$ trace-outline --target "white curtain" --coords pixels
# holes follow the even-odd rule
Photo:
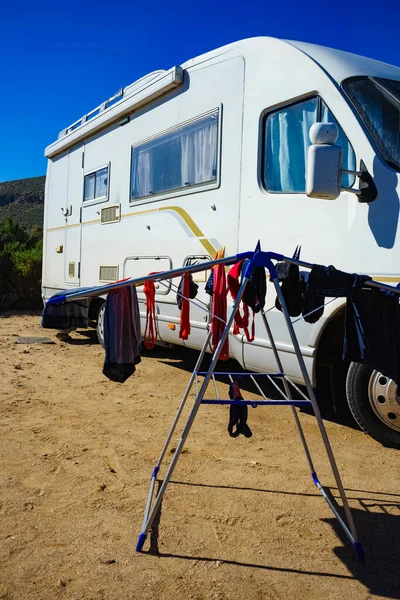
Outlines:
[[[317,120],[317,102],[315,98],[298,104],[271,115],[267,118],[266,153],[266,180],[267,188],[273,191],[292,192],[305,191],[305,170],[307,149],[310,144],[309,137],[309,130],[311,126]]]
[[[188,128],[181,136],[181,178],[182,186],[192,185],[212,181],[216,176],[216,165],[217,145],[218,125],[217,120],[214,116],[207,119],[207,122],[203,122],[201,126],[196,124],[190,129]]]
[[[174,132],[166,134],[155,140],[141,147],[136,147],[132,153],[132,183],[131,198],[137,198],[147,197],[150,193],[160,193],[175,189],[183,188],[215,180],[216,176],[218,125],[218,115],[214,114],[203,118]]]
[[[136,168],[133,174],[134,189],[133,197],[143,197],[148,195],[152,191],[151,162],[151,149],[143,149],[138,151],[138,154],[135,163]]]
[[[268,190],[280,192],[305,192],[305,180],[307,149],[310,145],[309,132],[310,128],[318,119],[318,101],[316,97],[294,105],[268,116],[266,126],[265,167],[265,181]],[[341,146],[343,151],[343,168],[350,170],[355,169],[355,157],[354,152],[343,131],[326,105],[322,101],[321,122],[334,122],[338,126],[339,134],[337,144]],[[353,176],[343,175],[343,185],[348,185],[352,183]]]

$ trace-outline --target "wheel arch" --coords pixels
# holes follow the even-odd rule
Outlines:
[[[336,304],[335,310],[331,310],[329,317],[325,321],[319,331],[315,346],[316,348],[315,358],[313,366],[313,375],[316,385],[319,403],[325,405],[326,410],[344,414],[348,413],[348,409],[346,395],[346,379],[349,363],[342,360],[342,353],[344,334],[345,308],[343,301]]]
[[[314,365],[314,375],[317,376],[318,367],[329,366],[339,355],[341,358],[343,344],[344,332],[344,326],[345,310],[344,306],[338,306],[335,312],[333,312],[325,322],[323,327],[320,330],[315,344],[316,350]]]
[[[91,299],[89,306],[89,320],[92,321],[97,321],[97,318],[101,307],[104,303],[105,302],[105,298],[101,297],[96,297]]]

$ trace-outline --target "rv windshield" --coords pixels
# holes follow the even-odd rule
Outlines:
[[[342,88],[350,100],[373,139],[384,160],[395,170],[400,171],[400,81],[373,77],[352,77],[342,82]]]

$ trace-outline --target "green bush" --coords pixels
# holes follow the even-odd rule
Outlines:
[[[41,291],[42,243],[42,229],[38,226],[29,231],[23,228],[10,217],[4,222],[0,223],[0,310],[5,310],[13,308],[17,309],[42,308]]]

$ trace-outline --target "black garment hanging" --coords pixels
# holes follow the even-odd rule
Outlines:
[[[305,321],[312,324],[318,321],[323,316],[324,308],[325,296],[317,294],[316,293],[307,291],[307,286],[310,273],[306,271],[300,271],[300,285],[302,297],[302,315]]]
[[[230,405],[230,412],[228,428],[229,435],[232,437],[237,437],[241,434],[248,438],[252,436],[252,432],[247,424],[248,412],[248,408],[246,404],[242,405]],[[243,400],[238,383],[235,381],[229,385],[229,396],[231,400]]]
[[[193,280],[192,273],[189,273],[189,299],[193,299],[197,296],[198,288],[199,287]],[[178,292],[176,296],[176,299],[179,310],[181,310],[182,306],[183,293],[184,285],[184,275],[183,275],[179,284],[178,288]]]
[[[370,277],[365,275],[351,274],[335,269],[332,265],[327,267],[319,265],[313,265],[311,272],[303,272],[299,274],[302,282],[303,306],[302,313],[306,322],[315,323],[323,315],[324,307],[325,297],[348,297],[361,290],[362,286]]]
[[[266,277],[265,268],[254,266],[251,278],[246,286],[243,297],[244,302],[256,313],[260,312],[265,307],[266,291]],[[245,271],[246,263],[243,264],[242,271],[242,276]]]
[[[314,264],[309,275],[306,289],[308,293],[312,293],[328,297],[348,297],[360,291],[363,285],[370,277],[366,275],[351,274],[338,270],[331,265],[327,267],[325,266]]]
[[[295,317],[300,315],[302,311],[302,299],[301,286],[299,274],[299,266],[291,263],[282,262],[276,264],[278,279],[281,283],[280,287],[283,295],[288,312],[291,317]],[[301,247],[297,246],[292,259],[298,260],[300,256]],[[275,301],[275,306],[280,312],[282,310],[278,296]]]
[[[206,283],[205,290],[205,292],[211,296],[213,295],[214,279],[214,269],[211,269],[210,274]]]
[[[392,292],[380,289],[373,288],[362,290],[347,299],[345,319],[345,336],[343,350],[343,359],[366,364],[392,379],[399,385],[400,381],[400,313],[399,296]]]

